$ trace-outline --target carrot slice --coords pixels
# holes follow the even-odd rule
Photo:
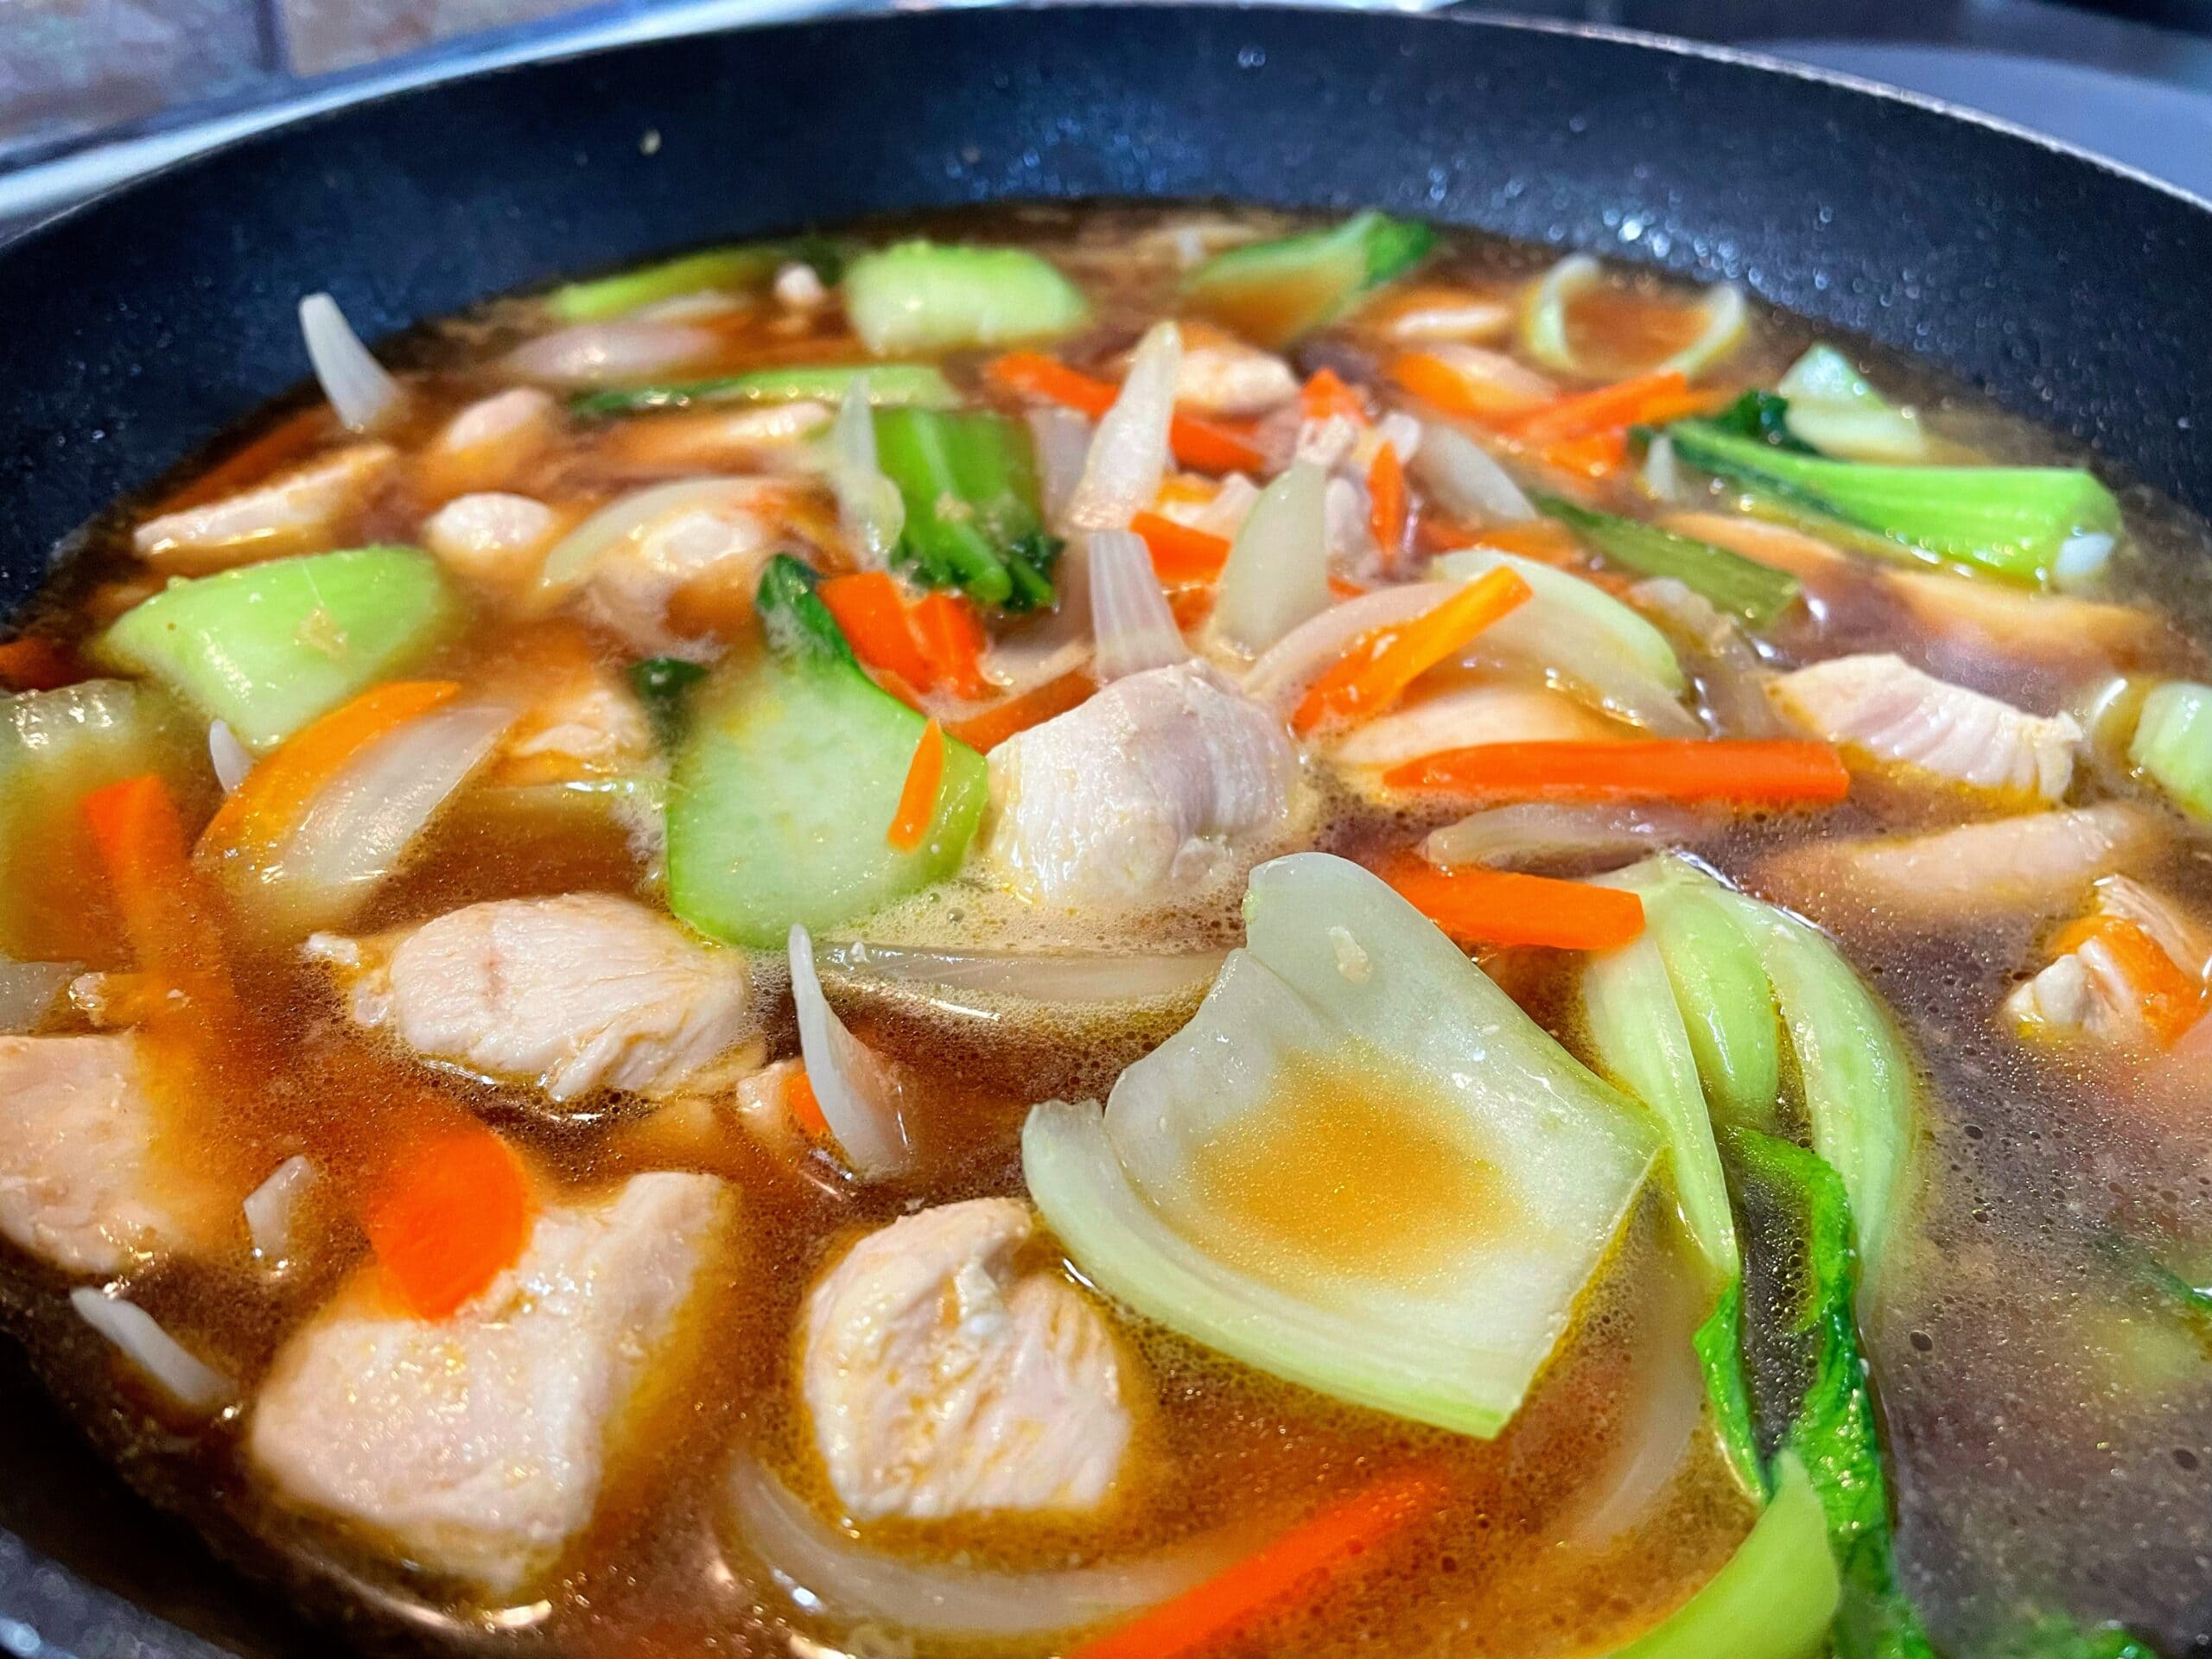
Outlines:
[[[478,1294],[520,1256],[529,1232],[531,1205],[527,1178],[518,1157],[502,1138],[478,1123],[439,1130],[410,1146],[372,1191],[362,1208],[360,1222],[376,1255],[412,1312],[424,1319],[443,1319]]]
[[[235,999],[214,905],[192,866],[188,839],[176,803],[161,777],[145,773],[89,792],[79,808],[140,970],[160,989],[181,991],[192,1006],[194,1020],[202,1025],[226,1020],[235,1009]]]
[[[1155,573],[1164,585],[1173,586],[1215,582],[1219,576],[1233,545],[1229,539],[1201,531],[1152,512],[1141,512],[1131,518],[1130,529],[1146,542]]]
[[[1434,1510],[1446,1490],[1441,1478],[1424,1469],[1395,1472],[1328,1507],[1216,1576],[1140,1614],[1126,1624],[1069,1649],[1068,1659],[1179,1659],[1235,1636],[1294,1596],[1312,1600],[1357,1567],[1396,1534]]]
[[[1395,559],[1404,545],[1409,509],[1408,494],[1404,470],[1394,444],[1385,442],[1379,447],[1368,474],[1370,529],[1387,561]]]
[[[308,458],[311,452],[327,441],[343,435],[328,405],[319,401],[292,414],[156,504],[155,513],[165,514],[198,506],[241,492]]]
[[[1082,704],[1096,689],[1096,683],[1088,673],[1077,669],[977,714],[953,723],[947,728],[952,735],[977,752],[985,753],[1009,738]]]
[[[1360,427],[1370,423],[1366,406],[1357,392],[1332,369],[1323,367],[1308,378],[1300,394],[1301,411],[1306,420],[1323,423],[1332,416],[1342,417]]]
[[[791,1074],[785,1088],[785,1105],[794,1125],[810,1139],[819,1141],[831,1138],[830,1127],[809,1076],[803,1067]]]
[[[832,576],[821,583],[817,591],[858,657],[868,667],[893,674],[917,692],[928,692],[936,679],[916,639],[904,597],[895,579],[881,570]]]
[[[400,681],[374,687],[296,733],[276,751],[255,766],[206,827],[200,843],[202,854],[265,853],[274,849],[296,826],[316,796],[361,750],[399,727],[442,706],[460,692],[459,683],[446,681]]]
[[[1593,480],[1609,477],[1625,465],[1627,457],[1627,435],[1625,429],[1614,428],[1547,444],[1539,451],[1541,460],[1560,470]]]
[[[1472,543],[1532,558],[1563,568],[1573,569],[1581,563],[1578,543],[1572,531],[1556,520],[1539,518],[1519,523],[1487,525],[1449,544],[1455,549]]]
[[[1560,741],[1511,742],[1463,747],[1419,757],[1387,770],[1383,781],[1393,788],[1444,791],[1483,800],[1611,803],[1645,801],[1715,802],[1749,805],[1833,804],[1848,795],[1851,778],[1836,748],[1825,743],[1792,740],[1655,740],[1618,743]]]
[[[2177,964],[2139,924],[2121,916],[2097,915],[2082,918],[2063,931],[2054,944],[2054,954],[2065,955],[2094,940],[2105,946],[2135,997],[2145,1025],[2160,1047],[2170,1047],[2206,1013],[2207,988],[2201,981]]]
[[[1672,371],[1645,375],[1557,399],[1510,422],[1507,429],[1515,436],[1535,446],[1554,443],[1611,430],[1622,430],[1640,422],[1654,423],[1703,408],[1710,400],[1705,394],[1693,393],[1683,373]]]
[[[0,680],[10,691],[44,690],[70,684],[85,677],[68,652],[53,640],[36,635],[26,634],[0,645]]]
[[[982,370],[987,383],[1005,392],[1060,404],[1096,418],[1103,415],[1119,394],[1117,385],[1074,369],[1043,353],[1016,351],[992,359]],[[1171,421],[1170,446],[1180,463],[1205,471],[1259,470],[1266,461],[1247,427],[1177,414]]]
[[[1521,391],[1469,377],[1441,358],[1427,353],[1408,353],[1393,359],[1388,369],[1389,378],[1402,390],[1446,413],[1497,425],[1544,405]]]
[[[1301,735],[1325,723],[1350,723],[1372,716],[1395,702],[1416,677],[1466,645],[1478,634],[1531,597],[1529,583],[1514,570],[1501,569],[1491,571],[1410,621],[1371,629],[1354,641],[1344,658],[1313,683],[1293,715],[1292,728]]]
[[[1643,932],[1643,903],[1636,893],[1569,880],[1484,869],[1440,870],[1415,855],[1404,855],[1379,871],[1389,885],[1459,944],[1535,945],[1572,950],[1606,950],[1631,943]]]
[[[938,719],[929,718],[914,750],[887,837],[889,844],[899,852],[912,852],[921,845],[934,816],[945,764],[944,733]]]
[[[938,590],[925,595],[912,610],[912,622],[920,653],[927,663],[935,683],[943,684],[963,699],[978,700],[991,696],[994,688],[982,674],[981,663],[988,641],[979,617],[967,601],[953,594]]]

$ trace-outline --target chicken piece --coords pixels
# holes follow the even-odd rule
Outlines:
[[[1296,780],[1298,757],[1276,717],[1238,693],[1216,669],[1195,662],[1135,674],[1112,683],[1075,709],[1007,740],[989,753],[994,819],[986,855],[1032,898],[1075,904],[1166,900],[1234,863],[1239,841],[1249,841],[1287,817]]]
[[[133,531],[133,548],[150,564],[167,574],[194,575],[329,546],[345,524],[389,477],[398,457],[389,445],[373,442],[352,445],[323,455],[246,491],[145,520]]]
[[[732,480],[728,496],[680,507],[615,543],[597,556],[583,582],[582,610],[641,653],[709,658],[718,653],[709,637],[721,612],[748,616],[760,571],[771,556],[786,543],[778,520],[791,493],[788,486],[766,480]]]
[[[854,1519],[940,1519],[977,1511],[1088,1510],[1104,1501],[1120,1473],[1133,1429],[1117,1342],[1104,1317],[1076,1286],[1048,1271],[1016,1278],[1014,1256],[1034,1230],[1027,1206],[1009,1198],[984,1198],[943,1205],[906,1217],[860,1241],[814,1287],[805,1310],[802,1388],[833,1491]]]
[[[506,493],[489,492],[458,495],[425,521],[422,530],[423,544],[453,572],[475,588],[513,597],[526,592],[536,581],[545,555],[559,535],[563,519],[555,510],[531,498]]]
[[[2057,1034],[2079,1033],[2106,1042],[2170,1046],[2198,1021],[2204,1009],[2207,966],[2212,966],[2212,938],[2171,899],[2123,875],[2100,880],[2090,912],[2061,933],[2050,963],[2007,998],[2006,1010],[2022,1027]]]
[[[1470,290],[1440,285],[1422,285],[1386,291],[1377,302],[1370,305],[1359,321],[1375,326],[1391,340],[1416,346],[1435,342],[1481,342],[1500,338],[1511,327],[1517,308],[1509,300]]]
[[[307,958],[330,965],[349,982],[349,1014],[364,1027],[387,1029],[420,1056],[495,1078],[531,1084],[556,1103],[569,1102],[597,1088],[661,1095],[701,1082],[709,1067],[753,1035],[757,1019],[743,955],[703,944],[672,920],[629,899],[599,893],[493,901],[463,907],[411,930],[362,940],[317,933],[303,947]]]
[[[1763,884],[1784,900],[1842,924],[1874,909],[1890,925],[1937,929],[2009,914],[2031,918],[2062,914],[2097,880],[2155,853],[2163,831],[2158,817],[2132,802],[2107,802],[2093,807],[2061,810],[1972,823],[1920,836],[1808,842],[1781,855],[1764,866]]]
[[[252,1411],[246,1438],[250,1461],[286,1501],[382,1537],[410,1560],[496,1599],[510,1598],[539,1577],[590,1519],[610,1464],[619,1460],[645,1384],[665,1362],[688,1310],[730,1236],[735,1198],[720,1179],[702,1174],[660,1172],[634,1176],[608,1198],[549,1208],[537,1217],[520,1260],[449,1319],[428,1322],[391,1305],[373,1269],[359,1274],[280,1351]]]
[[[1897,762],[1969,787],[2054,802],[2063,797],[2070,784],[2082,729],[2069,715],[2034,716],[2000,700],[1936,679],[1891,654],[1868,654],[1831,659],[1781,677],[1769,690],[1777,705],[1795,724],[1817,736],[1885,761]]]
[[[485,684],[486,694],[523,711],[507,734],[485,782],[496,787],[583,782],[650,775],[660,771],[661,761],[644,708],[622,676],[594,653],[587,638],[572,624],[553,623],[527,633],[506,652]]]
[[[1503,742],[1618,741],[1628,735],[1623,728],[1564,694],[1544,687],[1478,682],[1459,683],[1408,699],[1398,708],[1357,726],[1330,746],[1330,757],[1339,766],[1377,772],[1446,750]]]
[[[195,1253],[219,1246],[231,1219],[213,1192],[196,1192],[187,1172],[168,1166],[135,1036],[124,1033],[60,1037],[0,1036],[0,1234],[64,1272],[105,1276],[120,1272],[139,1259],[172,1253]]]
[[[722,351],[722,337],[713,328],[682,320],[638,318],[581,324],[555,331],[524,343],[508,354],[504,365],[519,378],[562,386],[580,388],[641,384],[702,367]]]
[[[2145,607],[2022,591],[1998,582],[1942,572],[1887,572],[1885,582],[1929,639],[1922,647],[1931,657],[2017,682],[2021,667],[2036,668],[2077,680],[2105,672],[2180,659],[2185,647],[2165,619]]]
[[[639,472],[693,473],[702,469],[762,465],[792,472],[808,471],[819,465],[810,443],[836,419],[832,407],[816,400],[798,400],[760,407],[705,407],[621,422],[607,432],[603,441],[606,454]]]
[[[417,479],[425,493],[435,499],[505,489],[556,442],[562,429],[561,410],[554,397],[538,387],[516,387],[475,402],[454,416],[416,460]]]
[[[1288,364],[1277,356],[1249,346],[1228,335],[1186,322],[1184,327],[1185,347],[1174,380],[1174,397],[1179,408],[1210,416],[1245,418],[1259,416],[1286,404],[1299,394],[1299,380]]]

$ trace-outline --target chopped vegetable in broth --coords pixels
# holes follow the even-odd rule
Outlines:
[[[93,525],[0,651],[0,1223],[11,1322],[49,1382],[137,1484],[311,1607],[436,1650],[1187,1659],[1379,1653],[1509,1659],[2175,1659],[2212,1645],[2212,679],[2203,524],[1911,363],[1710,289],[1390,219],[1103,205],[985,212],[706,250],[486,306],[370,351],[326,295],[302,300],[303,394]]]

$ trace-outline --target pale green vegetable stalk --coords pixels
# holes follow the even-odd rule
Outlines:
[[[2199,817],[2212,817],[2212,686],[2186,681],[2169,681],[2152,689],[2145,697],[2128,751],[2129,761],[2185,810]]]
[[[1785,373],[1776,388],[1788,402],[1783,421],[1789,432],[1822,454],[1847,460],[1888,462],[1910,462],[1924,460],[1929,445],[1915,412],[1893,407],[1879,395],[1841,353],[1824,343],[1813,346]]]
[[[855,331],[874,356],[931,353],[1033,341],[1071,333],[1089,321],[1092,311],[1081,291],[1047,260],[1024,249],[944,245],[914,239],[853,259],[842,281],[847,312]]]
[[[1236,536],[1217,588],[1211,626],[1225,643],[1255,658],[1305,621],[1330,607],[1325,473],[1311,463],[1299,461],[1270,483],[1262,493]]]

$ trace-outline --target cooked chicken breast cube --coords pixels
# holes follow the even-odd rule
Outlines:
[[[1217,416],[1245,417],[1258,416],[1283,404],[1297,395],[1300,383],[1289,365],[1279,357],[1210,330],[1199,331],[1186,324],[1185,346],[1173,384],[1178,407]]]
[[[608,1198],[548,1209],[536,1221],[521,1260],[448,1320],[424,1321],[389,1304],[372,1272],[359,1274],[282,1349],[253,1408],[246,1442],[251,1461],[286,1500],[382,1537],[412,1560],[501,1599],[526,1587],[588,1522],[643,1383],[664,1360],[693,1296],[728,1237],[735,1200],[722,1181],[707,1175],[663,1172],[635,1176]]]
[[[351,980],[349,1013],[360,1025],[390,1031],[417,1054],[499,1079],[532,1083],[556,1102],[569,1102],[596,1088],[662,1094],[694,1082],[754,1031],[748,974],[742,954],[702,943],[671,919],[626,897],[580,893],[553,898],[491,901],[467,906],[409,931],[361,941],[318,933],[304,947],[309,958],[330,964]]]
[[[418,461],[418,476],[426,492],[434,497],[451,497],[471,492],[492,492],[508,487],[521,472],[549,450],[562,435],[561,409],[551,395],[536,387],[516,387],[471,404],[458,413],[423,451]]]
[[[1217,670],[1196,662],[1137,673],[1114,683],[1077,708],[1006,741],[989,754],[994,818],[987,855],[1019,888],[1033,898],[1072,903],[1164,901],[1232,864],[1240,848],[1287,817],[1298,777],[1296,752],[1279,720],[1237,692]]]
[[[550,508],[531,498],[498,491],[458,495],[425,521],[421,532],[424,546],[448,569],[473,586],[497,594],[519,594],[534,583],[544,556],[559,533],[562,518]]]
[[[214,1194],[196,1192],[187,1171],[168,1167],[160,1154],[157,1118],[135,1036],[117,1034],[57,1037],[0,1036],[0,1234],[66,1273],[114,1274],[140,1258],[207,1249],[220,1242],[228,1218]]]
[[[791,499],[789,485],[765,480],[732,481],[728,498],[680,507],[623,539],[598,556],[583,584],[582,610],[642,654],[712,655],[701,645],[713,616],[724,610],[748,611],[761,568],[784,542],[779,518]]]
[[[1833,658],[1782,677],[1770,690],[1781,711],[1802,730],[1882,760],[1897,762],[1969,787],[2056,801],[2069,788],[2082,732],[2071,716],[2037,717],[1999,699],[1937,679],[1890,653]]]
[[[502,742],[497,770],[488,780],[495,784],[518,785],[641,776],[660,771],[660,760],[644,707],[621,675],[580,644],[575,650],[558,640],[508,664],[509,671],[489,683],[494,693],[524,710]]]
[[[1104,1316],[1074,1284],[1047,1272],[1017,1277],[1014,1260],[1034,1227],[1026,1205],[990,1198],[944,1205],[906,1217],[861,1240],[813,1288],[805,1313],[802,1388],[834,1492],[855,1519],[937,1519],[979,1511],[1082,1510],[1099,1505],[1119,1475],[1132,1433],[1120,1350]]]
[[[258,560],[329,546],[335,533],[389,474],[397,461],[397,451],[384,443],[363,443],[343,448],[242,493],[153,518],[137,525],[132,537],[137,553],[160,571],[198,575]]]

